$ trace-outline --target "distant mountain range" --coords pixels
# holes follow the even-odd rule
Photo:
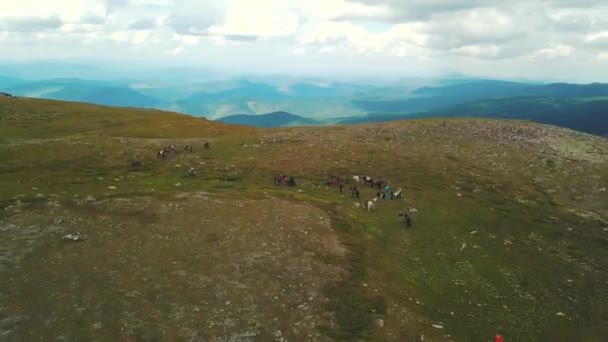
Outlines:
[[[272,113],[257,115],[233,115],[224,117],[217,120],[217,121],[229,124],[254,126],[257,127],[275,127],[300,126],[317,125],[322,123],[312,119],[306,118],[285,112],[274,112]]]
[[[585,84],[570,84],[564,83],[544,84],[493,80],[457,79],[405,79],[392,83],[376,85],[283,78],[278,77],[246,79],[242,78],[214,81],[175,83],[127,80],[106,81],[71,78],[57,78],[38,80],[20,78],[21,74],[0,75],[0,91],[20,96],[84,102],[115,106],[153,108],[175,111],[228,123],[266,127],[327,124],[349,124],[398,120],[406,118],[447,117],[460,117],[464,116],[521,119],[567,127],[598,135],[608,135],[608,84],[601,83]],[[22,74],[31,77],[31,73]]]

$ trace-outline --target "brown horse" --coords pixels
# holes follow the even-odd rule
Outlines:
[[[326,181],[327,186],[338,186],[342,185],[343,186],[346,182],[344,178],[337,176],[333,175],[329,175]]]

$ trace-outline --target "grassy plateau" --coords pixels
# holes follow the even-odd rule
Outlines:
[[[0,341],[359,341],[491,341],[499,333],[508,341],[605,341],[608,331],[608,139],[530,122],[475,119],[433,119],[347,126],[260,129],[228,125],[173,113],[21,98],[0,98]],[[403,189],[403,200],[379,200],[371,213],[361,207],[364,200],[374,198],[378,190],[359,183],[361,199],[352,199],[347,184],[342,192],[325,184],[328,173],[342,176],[365,175],[390,181],[391,187]],[[296,187],[273,186],[274,173],[294,175]],[[413,227],[405,229],[397,214],[412,209]],[[179,151],[162,160],[156,152],[173,143]],[[68,233],[79,237],[78,242],[62,238]],[[186,176],[190,166],[198,172],[196,177]],[[191,153],[183,150],[185,143],[194,145]]]

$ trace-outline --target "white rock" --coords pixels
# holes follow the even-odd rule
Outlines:
[[[115,186],[108,186],[108,189],[112,190],[116,190],[118,188]]]
[[[68,234],[62,237],[63,240],[72,241],[79,241],[82,239],[77,235],[72,234]]]
[[[560,312],[559,312],[555,315],[560,316],[566,316],[564,313]]]
[[[466,247],[466,243],[462,243],[462,245],[460,249],[460,250],[464,250]]]
[[[433,328],[440,329],[444,329],[444,326],[440,324],[433,324],[431,325]]]
[[[382,319],[378,319],[377,321],[377,325],[381,327],[385,326],[384,325],[384,320]]]

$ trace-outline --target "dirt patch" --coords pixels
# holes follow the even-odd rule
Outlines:
[[[48,205],[28,209],[18,208],[0,222],[2,261],[12,260],[10,264],[0,270],[0,333],[3,338],[24,339],[43,336],[52,339],[142,339],[147,340],[181,339],[219,340],[324,340],[318,326],[334,325],[334,317],[324,309],[328,300],[322,291],[328,282],[337,281],[344,275],[340,260],[344,259],[346,250],[339,241],[323,211],[311,206],[275,199],[251,200],[227,198],[202,193],[161,201],[153,198],[115,199],[68,208]],[[87,238],[80,242],[65,242],[60,236],[68,233],[77,233]],[[23,250],[22,239],[29,241],[27,255],[14,252]]]

